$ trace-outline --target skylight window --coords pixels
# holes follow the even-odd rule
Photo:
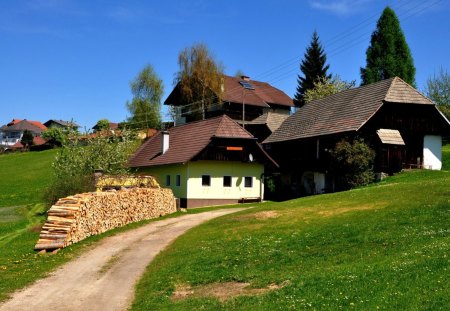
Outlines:
[[[247,81],[239,81],[240,84],[246,89],[252,90],[256,89],[252,86],[252,84]]]

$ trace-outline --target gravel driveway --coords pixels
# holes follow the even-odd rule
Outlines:
[[[134,295],[134,287],[148,265],[158,253],[178,237],[191,228],[211,219],[242,210],[233,208],[186,215],[150,223],[142,227],[102,239],[96,247],[79,257],[61,267],[47,277],[36,282],[30,286],[13,294],[11,299],[0,305],[0,310],[31,310],[35,311],[44,310],[125,310],[131,305]]]

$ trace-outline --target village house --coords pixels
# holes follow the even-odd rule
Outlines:
[[[352,89],[346,90],[322,99],[314,101],[302,107],[264,141],[264,147],[280,165],[282,180],[296,195],[318,193],[335,190],[335,176],[329,173],[330,151],[343,138],[361,137],[376,153],[375,172],[395,173],[404,168],[423,168],[437,170],[441,169],[442,137],[450,134],[450,123],[438,109],[434,103],[397,76],[386,80]]]
[[[59,128],[63,129],[66,128],[70,128],[74,130],[77,130],[80,126],[74,122],[72,121],[67,121],[61,120],[51,119],[44,123],[44,125],[48,128]]]
[[[225,114],[237,122],[244,125],[245,128],[261,141],[273,132],[290,115],[291,109],[294,105],[292,99],[282,91],[265,82],[251,80],[248,76],[234,77],[223,75],[223,84],[222,103],[207,108],[205,112],[205,118],[213,117]],[[194,116],[191,112],[193,105],[183,106],[180,105],[180,88],[177,84],[163,104],[172,106],[176,112],[175,121],[177,125],[193,121]]]
[[[41,133],[48,128],[39,121],[34,121],[17,119],[13,119],[13,120],[4,126],[0,127],[0,147],[7,149],[20,149],[24,147],[20,142],[22,138],[24,132],[27,130],[32,133],[33,137],[34,137],[33,141],[34,145],[43,145],[46,141],[41,137]]]
[[[224,115],[204,120],[193,122],[171,128],[166,131],[161,131],[145,142],[129,160],[129,167],[136,168],[139,174],[149,174],[156,177],[161,186],[171,188],[176,196],[180,201],[180,206],[185,208],[234,203],[252,200],[260,201],[264,196],[264,165],[277,165],[260,146],[255,138],[228,116]]]

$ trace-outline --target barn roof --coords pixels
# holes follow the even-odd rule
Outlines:
[[[306,138],[359,130],[381,107],[384,103],[414,104],[423,105],[435,105],[434,103],[408,84],[398,77],[394,77],[386,80],[352,89],[346,90],[319,100],[316,100],[300,108],[295,114],[291,116],[273,133],[263,143],[269,143]]]

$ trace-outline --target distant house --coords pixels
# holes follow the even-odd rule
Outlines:
[[[396,77],[357,88],[346,90],[323,99],[314,101],[302,107],[264,141],[264,146],[280,165],[284,182],[299,193],[320,193],[327,189],[333,191],[335,177],[328,172],[330,159],[329,152],[340,139],[347,137],[362,137],[376,152],[375,171],[391,173],[397,172],[404,168],[422,167],[432,169],[441,169],[441,156],[442,136],[450,134],[450,123],[438,109],[434,103],[398,77]]]
[[[51,119],[44,123],[44,125],[48,128],[53,128],[51,127],[60,128],[71,128],[75,130],[79,128],[80,126],[74,122],[70,121],[58,120]]]
[[[3,146],[5,148],[9,148],[15,146],[14,148],[19,149],[23,147],[20,143],[25,129],[31,132],[35,138],[40,137],[36,139],[36,143],[40,143],[44,140],[40,136],[42,132],[48,128],[39,121],[22,120],[18,119],[14,119],[6,125],[0,127],[0,146]]]
[[[225,115],[170,128],[168,131],[161,131],[145,142],[129,160],[129,166],[138,169],[139,173],[154,175],[162,186],[171,188],[180,201],[181,207],[194,207],[232,203],[248,200],[262,200],[264,193],[263,181],[264,163],[276,164],[264,151],[253,136],[230,118]]]
[[[223,85],[222,104],[209,107],[205,112],[206,118],[214,117],[225,114],[239,123],[246,125],[252,123],[252,126],[248,128],[250,132],[261,140],[267,136],[261,138],[255,134],[265,133],[268,129],[272,133],[273,126],[267,127],[264,122],[255,123],[251,122],[257,118],[266,115],[266,117],[270,114],[272,116],[281,115],[281,118],[289,116],[292,107],[294,107],[293,100],[282,91],[265,82],[252,80],[246,76],[241,76],[240,78],[223,75]],[[178,84],[173,90],[163,104],[173,106],[176,112],[175,123],[177,125],[193,121],[192,106],[180,106],[180,88]]]
[[[111,131],[118,130],[119,128],[119,123],[117,123],[109,122],[109,130],[113,130]],[[98,125],[99,124],[97,124],[92,127],[92,128],[94,131],[95,132],[99,131],[100,129]]]

